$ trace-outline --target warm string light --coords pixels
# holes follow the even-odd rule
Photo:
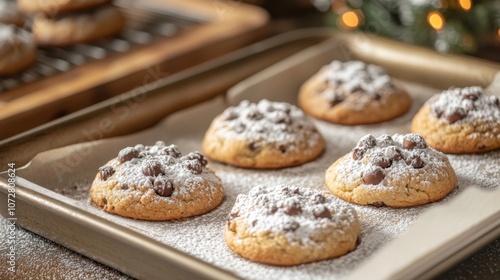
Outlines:
[[[340,28],[349,30],[354,29],[358,27],[363,24],[364,16],[361,10],[350,10],[341,14],[338,21],[338,25]]]
[[[458,3],[461,9],[463,9],[465,11],[469,11],[471,9],[472,5],[472,0],[459,0]]]
[[[444,18],[441,13],[436,11],[433,11],[429,13],[427,17],[427,20],[431,27],[436,30],[441,30],[444,26],[445,22]]]
[[[346,26],[349,28],[356,28],[359,24],[359,19],[357,15],[354,11],[347,11],[349,12],[345,12],[341,17],[344,24]]]

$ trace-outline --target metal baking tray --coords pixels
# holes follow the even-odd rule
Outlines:
[[[252,46],[214,62],[206,64],[163,80],[152,89],[143,89],[102,103],[83,111],[0,143],[0,158],[2,170],[6,169],[7,163],[15,162],[18,167],[28,164],[34,156],[48,150],[73,144],[134,133],[152,125],[168,114],[216,96],[244,78],[306,47],[331,38],[330,44],[337,44],[336,49],[356,58],[381,64],[391,69],[404,69],[408,71],[398,72],[398,79],[425,83],[436,88],[444,88],[450,85],[463,86],[471,84],[489,85],[500,69],[498,65],[468,58],[440,55],[431,51],[386,40],[359,35],[339,34],[324,30],[307,30],[284,35]],[[71,199],[54,192],[57,187],[57,179],[41,186],[18,176],[17,187],[17,224],[25,228],[132,276],[140,278],[160,277],[168,270],[169,276],[182,278],[195,277],[206,279],[232,279],[236,276],[120,225],[115,224],[82,209]],[[0,199],[7,199],[5,178],[1,178]],[[437,66],[428,65],[437,60],[443,63]],[[1,214],[7,218],[6,208],[1,208]],[[304,71],[313,71],[306,63]],[[259,89],[260,83],[254,83],[254,88]],[[236,98],[231,94],[228,100]],[[276,89],[266,87],[267,91]],[[133,257],[123,259],[124,255]],[[80,238],[73,238],[77,233]]]

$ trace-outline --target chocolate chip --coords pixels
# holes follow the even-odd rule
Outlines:
[[[120,163],[123,163],[131,160],[135,158],[138,158],[140,153],[139,150],[136,149],[131,147],[129,147],[122,149],[118,154],[118,159]]]
[[[330,98],[328,100],[330,107],[333,107],[337,105],[343,101],[343,98],[340,96],[336,94],[335,94]]]
[[[204,155],[197,151],[189,153],[186,157],[189,160],[197,160],[202,166],[206,166],[208,164],[208,160],[204,157]]]
[[[234,127],[234,131],[237,133],[241,133],[245,131],[246,127],[243,123],[240,123]]]
[[[166,147],[162,150],[164,154],[169,155],[175,158],[177,158],[181,156],[182,155],[179,149],[176,145],[171,145]]]
[[[228,215],[227,220],[227,225],[230,226],[230,224],[235,218],[239,217],[239,213],[237,212],[232,212]]]
[[[392,164],[392,160],[389,159],[384,157],[375,157],[370,160],[370,161],[373,165],[378,166],[383,168],[387,168],[391,166]]]
[[[322,204],[326,202],[326,200],[325,196],[320,194],[317,194],[312,197],[312,201],[316,204]]]
[[[261,113],[256,109],[251,109],[253,110],[249,110],[247,114],[247,118],[251,120],[260,120],[264,117],[262,113]]]
[[[478,100],[479,97],[477,95],[473,94],[468,94],[461,96],[465,99],[471,100],[474,101]]]
[[[115,173],[115,169],[113,167],[109,166],[104,166],[100,168],[99,169],[100,176],[102,181],[106,181],[107,180]]]
[[[316,219],[320,219],[324,218],[331,219],[332,217],[331,212],[325,207],[321,207],[323,208],[315,209],[313,210],[313,214]]]
[[[411,155],[406,159],[406,163],[416,169],[420,169],[420,168],[424,167],[425,163],[424,162],[420,157],[421,156],[415,155]]]
[[[188,160],[183,162],[183,166],[187,168],[189,170],[194,174],[197,175],[202,173],[202,166],[199,161],[195,160]]]
[[[258,221],[259,220],[253,220],[252,222],[252,226],[255,227]]]
[[[224,120],[228,121],[233,120],[238,118],[239,116],[237,112],[233,110],[226,110],[223,115]]]
[[[496,96],[494,96],[492,95],[488,97],[489,102],[493,105],[497,107],[500,107],[500,99]]]
[[[279,124],[283,123],[286,124],[291,124],[291,119],[289,115],[282,111],[275,111],[274,113],[270,115],[270,118],[274,123]]]
[[[373,100],[376,100],[377,101],[381,99],[381,95],[377,93],[374,93],[372,96]]]
[[[281,152],[281,153],[285,154],[283,153],[286,153],[287,147],[286,149],[286,145],[282,144],[280,144],[278,148]]]
[[[153,184],[153,189],[159,196],[166,197],[170,197],[174,191],[174,187],[172,182],[167,178],[163,176],[161,176],[156,178]]]
[[[359,148],[357,147],[353,149],[352,154],[353,152],[352,156],[354,160],[359,160],[363,158],[364,154],[367,151],[363,148]]]
[[[381,207],[385,206],[385,203],[381,201],[377,201],[370,204],[376,207]]]
[[[302,211],[300,204],[296,202],[295,202],[290,205],[288,205],[286,206],[284,211],[286,215],[293,216],[298,215],[303,212]]]
[[[432,110],[433,114],[438,118],[440,118],[442,116],[443,112],[443,110],[439,108],[434,108],[433,106]]]
[[[388,155],[392,161],[398,161],[402,159],[403,158],[402,153],[400,149],[394,146],[389,146],[386,151],[386,155]]]
[[[161,174],[162,172],[162,167],[160,163],[155,161],[147,161],[149,162],[145,162],[142,167],[142,171],[144,175],[149,176],[155,177]]]
[[[427,148],[427,145],[423,137],[417,134],[408,134],[404,136],[403,142],[403,146],[404,148],[409,150],[416,149],[423,149]]]
[[[276,213],[278,211],[278,207],[276,205],[272,205],[270,209],[269,210],[269,214],[271,214],[271,215]]]
[[[365,135],[367,136],[363,136],[358,142],[357,145],[358,147],[362,147],[371,148],[375,146],[376,144],[377,143],[375,138],[371,135]]]
[[[450,112],[448,112],[444,113],[443,117],[451,124],[452,124],[466,117],[467,116],[467,112],[464,109],[460,108],[456,108],[456,109]]]
[[[363,177],[363,181],[367,184],[372,185],[376,185],[380,183],[383,180],[385,176],[383,170],[380,168],[376,168],[364,172]]]
[[[248,148],[250,151],[254,151],[257,150],[257,143],[255,142],[252,142],[248,143]]]
[[[128,190],[129,188],[128,184],[123,184],[122,186],[122,190]]]
[[[284,223],[284,231],[288,232],[297,230],[300,226],[297,222],[293,221]]]

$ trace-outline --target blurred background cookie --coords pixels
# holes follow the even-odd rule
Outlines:
[[[105,37],[116,35],[123,29],[125,23],[125,19],[121,11],[116,7],[109,5],[105,5],[93,9],[76,12],[60,14],[54,17],[49,17],[41,15],[36,16],[33,21],[33,33],[37,41],[40,45],[55,46],[65,46],[84,42],[88,42]]]
[[[36,60],[36,44],[31,34],[27,31],[13,25],[4,25],[0,24],[0,74],[1,76],[14,74],[26,68]]]
[[[21,27],[24,25],[24,21],[25,19],[23,14],[19,11],[15,2],[3,0],[0,0],[0,23],[7,24],[12,24]]]

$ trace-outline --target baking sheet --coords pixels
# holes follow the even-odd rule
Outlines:
[[[396,209],[354,206],[360,215],[362,227],[361,243],[355,251],[336,259],[287,268],[275,267],[252,263],[233,254],[224,243],[223,228],[226,217],[239,193],[247,193],[249,189],[259,184],[272,185],[286,183],[325,190],[323,179],[326,168],[338,158],[351,150],[361,136],[370,133],[377,135],[409,132],[409,125],[412,117],[425,100],[439,90],[428,86],[402,81],[414,99],[410,112],[396,120],[375,125],[347,127],[316,121],[318,128],[327,139],[327,151],[317,160],[299,167],[268,171],[246,170],[211,162],[210,166],[222,178],[226,196],[221,206],[208,214],[177,222],[158,222],[136,221],[105,213],[88,202],[88,189],[99,167],[115,156],[122,147],[139,143],[152,144],[159,140],[178,145],[184,153],[195,150],[200,150],[202,137],[211,120],[225,108],[226,102],[222,97],[173,115],[152,129],[130,136],[92,142],[49,151],[38,155],[26,169],[18,172],[19,176],[46,188],[37,189],[58,199],[113,222],[130,228],[144,235],[181,250],[205,261],[249,279],[297,279],[342,278],[354,270],[378,249],[407,230],[422,212],[435,205],[444,204],[469,186],[475,185],[487,190],[497,190],[500,177],[500,151],[478,155],[450,156],[450,160],[457,173],[459,181],[459,187],[439,203],[405,209]],[[295,101],[298,85],[308,77],[303,73],[320,67],[311,63],[328,63],[316,55],[333,50],[322,46],[301,53],[235,87],[231,92],[227,101],[234,103],[243,98],[258,99],[264,97],[275,100]],[[264,84],[275,86],[264,91],[254,91]],[[278,73],[288,79],[277,79]],[[309,61],[306,68],[302,62]],[[271,77],[267,84],[263,81]]]

